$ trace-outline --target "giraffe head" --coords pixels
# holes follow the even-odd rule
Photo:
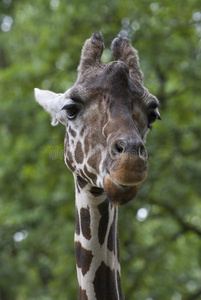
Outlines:
[[[139,65],[137,51],[131,46],[130,41],[126,38],[119,36],[112,42],[111,50],[115,60],[105,65],[100,61],[104,46],[101,34],[95,34],[86,41],[83,48],[79,67],[77,80],[73,87],[69,89],[63,94],[58,94],[48,91],[35,89],[36,100],[52,115],[52,126],[60,122],[66,126],[65,151],[65,162],[76,178],[78,190],[89,186],[91,193],[98,194],[105,192],[109,200],[115,205],[122,205],[135,197],[138,191],[138,185],[147,178],[147,152],[145,146],[146,135],[153,123],[160,118],[158,110],[159,101],[143,86],[143,75]]]

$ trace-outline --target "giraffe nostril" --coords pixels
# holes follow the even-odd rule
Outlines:
[[[114,148],[113,148],[115,153],[120,154],[122,154],[125,150],[125,143],[123,141],[119,141],[114,144]]]
[[[140,146],[142,147],[139,147],[139,157],[143,159],[147,159],[148,158],[148,154],[144,146]]]
[[[129,153],[133,155],[135,155],[144,160],[148,159],[148,155],[145,147],[142,141],[130,140],[122,140],[120,139],[113,142],[110,147],[110,153],[112,157],[116,157],[116,155],[120,155],[124,153]]]

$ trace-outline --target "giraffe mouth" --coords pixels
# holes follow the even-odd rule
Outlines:
[[[104,182],[104,188],[108,198],[114,205],[120,205],[124,204],[133,199],[134,199],[138,192],[138,186],[146,179],[147,175],[147,169],[148,167],[147,160],[142,159],[135,155],[133,156],[128,153],[123,153],[116,159],[111,161],[107,169],[107,174],[104,179],[103,184]]]
[[[112,179],[113,178],[109,175],[107,175],[104,179],[104,189],[107,195],[108,200],[109,200],[113,205],[118,206],[122,205],[134,199],[138,192],[138,184],[134,185],[127,185],[121,184]]]

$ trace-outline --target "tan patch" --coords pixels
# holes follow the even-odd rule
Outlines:
[[[82,137],[86,129],[86,125],[85,127],[84,125],[80,131],[80,136]]]
[[[93,184],[96,185],[97,177],[94,173],[89,172],[85,164],[84,169],[84,171],[89,179],[92,180]]]
[[[87,156],[89,151],[90,145],[90,143],[88,135],[87,135],[84,140],[84,147],[85,155]]]
[[[88,159],[87,164],[93,168],[98,172],[100,172],[99,166],[100,166],[101,159],[102,157],[101,152],[96,152]]]
[[[69,125],[68,131],[71,136],[76,137],[77,134],[76,133]]]
[[[82,164],[84,157],[83,151],[82,149],[82,145],[80,141],[77,142],[79,143],[77,143],[74,155],[76,162]]]
[[[130,153],[124,153],[122,154],[121,154],[118,160],[116,159],[109,169],[109,172],[112,179],[117,183],[121,185],[130,186],[136,185],[143,182],[146,179],[147,175],[147,161],[144,159],[142,159],[137,155]]]

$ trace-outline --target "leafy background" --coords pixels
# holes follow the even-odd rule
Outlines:
[[[83,43],[95,30],[103,33],[106,48],[102,59],[106,62],[111,61],[110,44],[115,36],[120,33],[131,38],[133,45],[138,49],[146,87],[160,99],[162,122],[157,122],[148,137],[147,144],[149,155],[149,175],[136,200],[120,209],[119,225],[121,248],[122,280],[125,300],[186,300],[201,299],[201,159],[201,117],[201,11],[200,0],[173,1],[167,0],[140,0],[93,0],[89,1],[65,0],[0,0],[0,165],[0,300],[52,300],[77,299],[77,285],[74,254],[73,236],[74,228],[74,185],[71,173],[66,168],[63,162],[63,138],[66,130],[63,126],[51,127],[49,116],[34,102],[33,91],[34,87],[63,92],[72,85],[76,78],[76,72]]]

